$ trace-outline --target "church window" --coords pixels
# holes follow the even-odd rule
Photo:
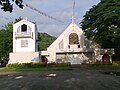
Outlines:
[[[63,39],[59,44],[59,49],[63,49]]]
[[[28,46],[28,40],[21,40],[21,48],[29,47]]]
[[[32,30],[32,29],[29,25],[28,27],[28,32],[31,32]]]
[[[20,31],[20,25],[17,29],[17,33],[21,32]]]
[[[71,33],[69,36],[69,44],[79,44],[79,42],[78,35],[75,33]]]
[[[24,32],[28,31],[27,30],[27,25],[25,24],[24,23],[21,27],[21,31]]]

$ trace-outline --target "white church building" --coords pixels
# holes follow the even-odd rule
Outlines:
[[[69,25],[57,39],[48,47],[46,51],[38,51],[38,46],[37,42],[38,38],[36,25],[33,23],[25,19],[22,20],[14,24],[13,25],[13,52],[9,54],[9,64],[14,63],[29,63],[36,62],[34,63],[42,62],[42,57],[46,57],[48,61],[48,63],[54,62],[59,63],[68,63],[75,64],[88,63],[95,62],[95,55],[96,57],[94,46],[96,45],[91,44],[90,46],[90,43],[85,36],[83,30],[80,28],[73,22]]]
[[[52,44],[48,47],[46,51],[41,51],[41,56],[46,56],[46,57],[48,60],[48,62],[64,63],[79,64],[83,63],[87,63],[94,62],[95,56],[94,49],[87,46],[85,46],[85,39],[87,38],[85,38],[83,30],[77,26],[73,21],[64,31]]]
[[[37,42],[38,38],[36,24],[24,19],[14,24],[13,25],[13,52],[9,54],[9,60],[8,64],[15,63],[29,63],[36,62],[36,63],[44,61],[43,59],[47,60],[45,59],[47,58],[48,63],[54,62],[59,63],[67,63],[76,64],[89,63],[93,63],[98,60],[101,60],[102,55],[100,52],[101,49],[98,44],[97,44],[93,41],[88,40],[85,35],[85,32],[80,28],[78,26],[74,21],[74,14],[75,4],[75,0],[74,0],[73,9],[72,22],[63,32],[47,49],[46,51],[38,51],[38,46]]]

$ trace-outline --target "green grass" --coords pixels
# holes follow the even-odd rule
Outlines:
[[[114,63],[110,64],[93,64],[89,66],[97,69],[120,69],[120,64],[117,64]]]
[[[16,71],[14,72],[19,71],[17,72],[22,71],[43,71],[56,70],[71,70],[71,66],[68,64],[54,64],[56,63],[51,64],[39,63],[25,63],[23,64],[9,64],[4,68],[0,69],[0,73],[3,72],[12,72]]]
[[[46,71],[59,70],[71,70],[73,68],[69,67],[45,67],[43,68],[22,68],[20,69],[16,68],[18,69],[13,69],[5,68],[1,70],[0,71],[1,74],[3,71],[3,73],[8,72],[13,72],[26,71]]]

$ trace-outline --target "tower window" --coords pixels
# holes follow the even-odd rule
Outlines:
[[[25,48],[28,47],[28,40],[21,40],[21,48]]]
[[[21,27],[21,32],[26,32],[27,30],[27,25],[23,24]]]

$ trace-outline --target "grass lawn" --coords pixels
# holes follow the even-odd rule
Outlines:
[[[7,65],[6,67],[2,68],[0,68],[0,73],[5,73],[14,72],[27,71],[44,71],[57,70],[71,70],[72,69],[70,65],[65,65],[67,64],[61,65],[50,65],[36,64],[13,64],[11,65]],[[39,67],[39,65],[40,65],[40,66]]]
[[[120,64],[117,64],[113,63],[111,64],[96,64],[88,65],[91,67],[96,69],[107,70],[120,70]]]
[[[35,63],[34,65],[32,64],[28,65],[27,63],[27,67],[25,63],[25,65],[21,64],[23,65],[14,65],[10,66],[12,65],[2,68],[0,68],[0,75],[2,73],[6,73],[13,72],[14,74],[14,72],[29,71],[44,71],[57,70],[57,71],[60,70],[72,70],[72,67],[69,65],[49,65],[37,67],[36,67]],[[86,65],[90,68],[102,70],[120,70],[120,64],[89,64],[91,65]],[[81,66],[83,65],[78,65]],[[33,66],[30,66],[31,65]]]

